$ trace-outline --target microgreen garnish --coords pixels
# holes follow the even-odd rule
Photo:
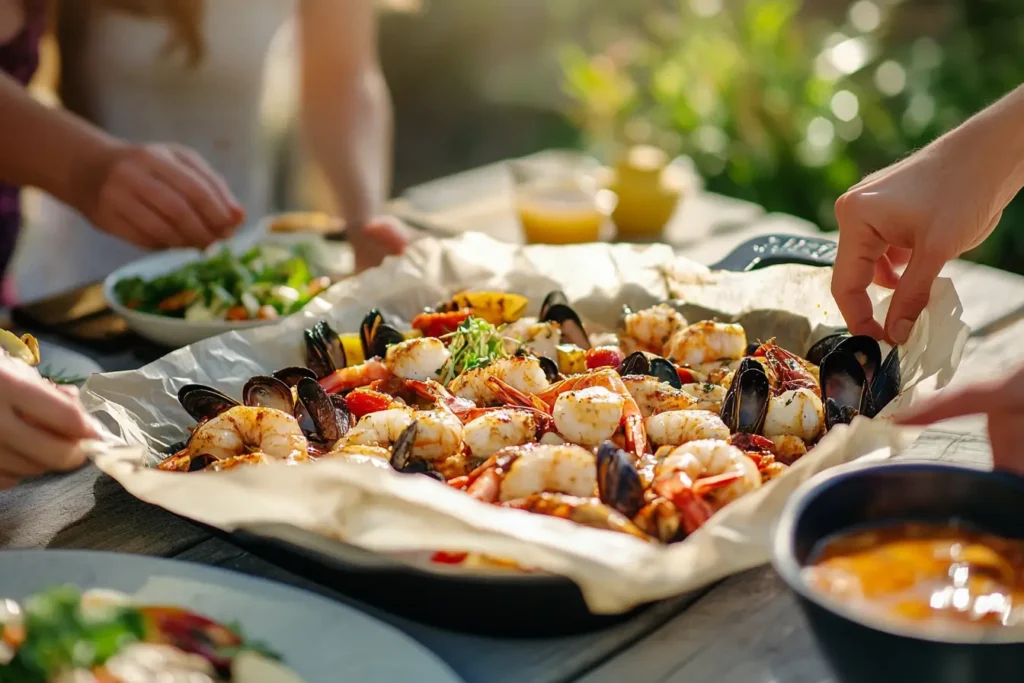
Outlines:
[[[461,373],[474,368],[483,367],[498,359],[511,356],[505,347],[505,339],[495,327],[482,319],[471,316],[460,324],[455,331],[441,337],[448,345],[451,357],[442,369],[442,383],[446,384]]]

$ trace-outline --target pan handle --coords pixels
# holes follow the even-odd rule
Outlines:
[[[824,238],[776,234],[755,237],[740,245],[721,261],[709,267],[713,270],[724,270],[738,272],[750,271],[773,265],[788,264],[798,264],[816,266],[834,266],[837,249],[837,242]]]

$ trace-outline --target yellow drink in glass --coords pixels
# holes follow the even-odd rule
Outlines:
[[[579,189],[551,185],[531,188],[522,188],[517,193],[515,204],[527,243],[562,244],[596,242],[607,217],[598,207],[594,197]]]

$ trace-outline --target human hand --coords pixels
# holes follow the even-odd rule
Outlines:
[[[57,387],[41,377],[35,369],[0,352],[0,488],[12,487],[19,479],[53,470],[64,471],[76,468],[83,464],[86,456],[81,446],[82,439],[98,437],[77,400],[77,392],[68,387]]]
[[[911,410],[896,416],[896,424],[923,426],[955,417],[976,414],[986,414],[994,464],[996,468],[1024,474],[1024,452],[1020,449],[1024,440],[1024,365],[1006,377],[975,383],[963,388],[945,390],[930,400]]]
[[[994,177],[980,149],[971,149],[969,136],[953,133],[901,161],[866,178],[836,201],[835,212],[841,231],[831,290],[852,332],[903,343],[908,338],[914,322],[928,302],[931,286],[946,262],[979,245],[993,230],[1013,193],[1006,195],[1006,178]],[[872,282],[895,290],[883,329],[873,318],[872,304],[865,288]],[[906,265],[905,271],[899,276],[894,268]]]
[[[222,179],[192,150],[176,145],[118,145],[105,150],[103,161],[98,162],[98,183],[83,212],[96,225],[105,231],[144,248],[193,247],[205,248],[215,241],[230,236],[244,218],[244,213]]]
[[[378,265],[388,256],[401,254],[413,238],[412,230],[396,217],[386,216],[371,221],[358,229],[349,231],[348,240],[353,248],[355,259],[355,267],[357,274]]]

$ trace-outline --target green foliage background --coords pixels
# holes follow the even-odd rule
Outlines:
[[[805,217],[829,231],[836,229],[832,207],[836,197],[861,178],[924,145],[1024,81],[1024,5],[1018,0],[641,0],[559,0],[551,6],[585,35],[584,41],[562,47],[563,88],[573,102],[568,115],[582,128],[589,146],[603,156],[622,143],[650,142],[693,157],[710,190],[750,200],[769,209]],[[1024,203],[1019,198],[1007,210],[993,237],[969,256],[977,261],[1024,273]]]

